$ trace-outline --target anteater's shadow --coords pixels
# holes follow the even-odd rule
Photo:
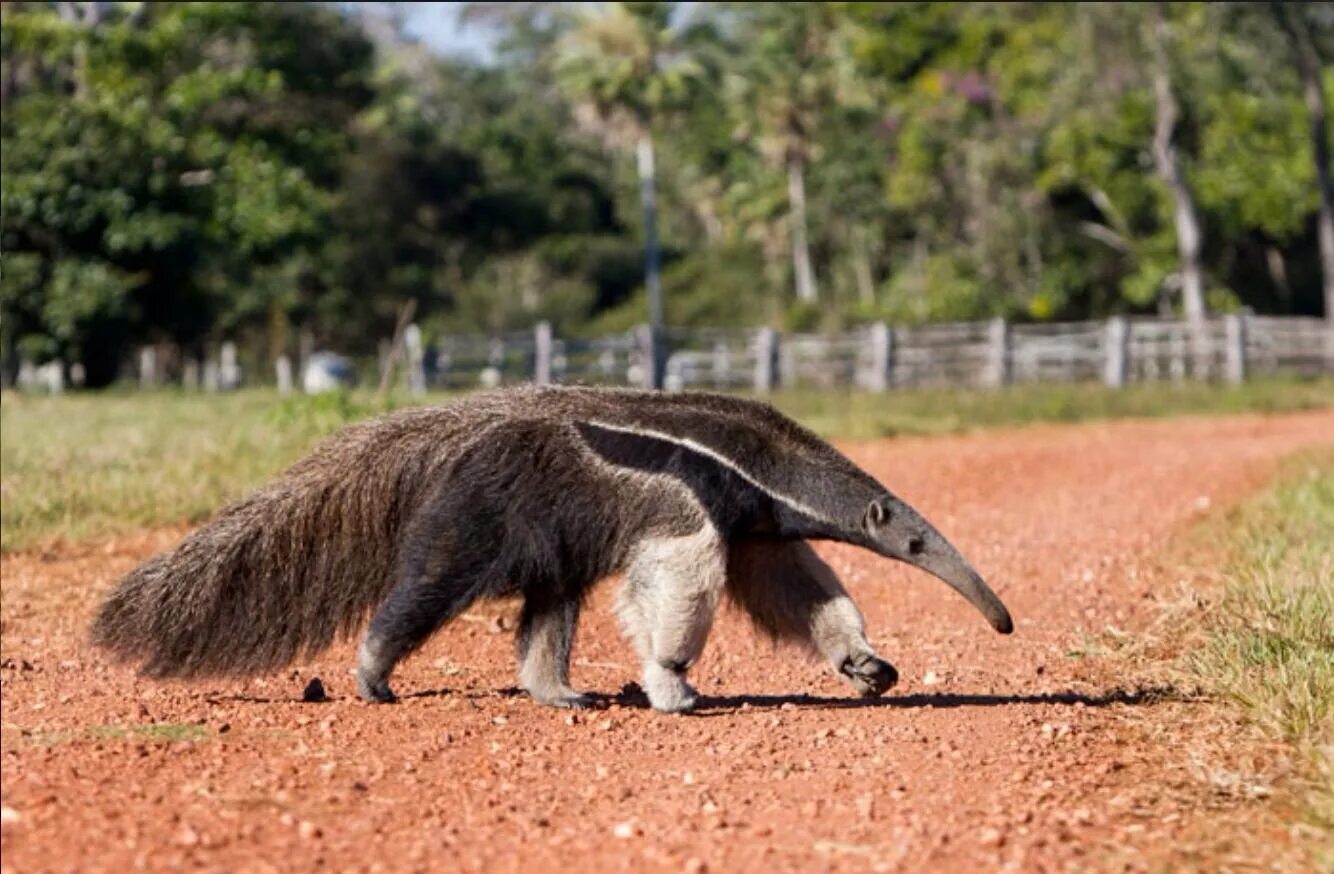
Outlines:
[[[692,717],[709,717],[731,715],[743,712],[760,713],[777,710],[847,710],[871,708],[910,709],[989,707],[1015,707],[1031,705],[1079,706],[1097,708],[1115,705],[1146,706],[1167,702],[1191,702],[1195,697],[1171,686],[1148,686],[1130,689],[1115,689],[1100,693],[1063,692],[1028,694],[919,693],[871,698],[818,696],[809,694],[710,696],[702,695]],[[400,700],[448,697],[458,697],[477,707],[486,698],[527,696],[522,689],[511,687],[490,691],[464,690],[446,688],[427,689],[404,693]],[[589,692],[595,710],[606,709],[613,705],[629,709],[651,709],[647,697],[637,684],[628,684],[615,694]],[[215,696],[215,700],[244,701],[254,703],[277,703],[288,699],[236,695]]]
[[[805,694],[789,695],[752,695],[701,697],[696,716],[728,715],[742,710],[761,711],[780,709],[792,705],[787,709],[838,710],[873,708],[908,709],[987,707],[1013,707],[1031,705],[1080,706],[1098,708],[1116,705],[1141,706],[1170,701],[1188,700],[1181,692],[1169,686],[1133,689],[1119,689],[1093,694],[1070,691],[1052,693],[1018,694],[920,693],[900,695],[889,694],[879,698],[828,697]],[[638,702],[625,702],[629,707]]]

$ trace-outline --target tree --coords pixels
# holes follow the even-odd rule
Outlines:
[[[1312,150],[1319,199],[1318,242],[1321,259],[1325,319],[1334,324],[1334,183],[1331,179],[1328,120],[1321,76],[1323,63],[1316,34],[1322,28],[1327,35],[1331,27],[1331,13],[1317,4],[1297,4],[1294,9],[1290,4],[1272,3],[1273,14],[1289,40],[1293,58],[1301,78],[1304,99],[1308,115]],[[1323,21],[1317,20],[1317,16],[1323,16]]]
[[[558,78],[579,103],[585,122],[596,127],[608,141],[622,148],[634,143],[644,221],[645,269],[650,325],[658,331],[663,325],[659,246],[657,238],[656,169],[654,125],[660,115],[682,105],[704,71],[690,56],[686,45],[688,32],[673,25],[674,3],[613,3],[604,8],[583,9],[576,25],[561,37],[556,46],[555,68]],[[660,366],[655,371],[660,379]]]
[[[738,40],[744,48],[740,72],[744,85],[737,104],[744,108],[743,121],[761,134],[761,151],[786,173],[794,286],[798,301],[809,304],[816,302],[818,291],[810,245],[808,219],[807,174],[812,158],[812,145],[826,110],[839,94],[840,76],[850,73],[839,61],[847,56],[838,45],[841,15],[839,9],[821,3],[782,3],[739,8],[743,31]]]
[[[1155,122],[1153,140],[1153,153],[1157,170],[1174,203],[1173,216],[1180,263],[1180,284],[1184,311],[1188,321],[1197,325],[1204,320],[1206,313],[1204,281],[1201,260],[1203,232],[1193,193],[1184,176],[1176,142],[1180,110],[1174,91],[1170,69],[1170,32],[1165,2],[1156,2],[1149,20],[1153,90],[1155,102]]]

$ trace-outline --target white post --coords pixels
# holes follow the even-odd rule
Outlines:
[[[206,392],[215,392],[219,391],[220,386],[219,365],[211,356],[205,362],[203,370],[203,385]]]
[[[1126,319],[1120,316],[1113,316],[1107,320],[1105,329],[1104,370],[1104,382],[1108,387],[1119,388],[1125,385],[1127,377],[1128,326]]]
[[[408,390],[409,394],[417,396],[425,394],[426,386],[424,367],[424,352],[421,331],[417,324],[413,323],[408,325],[404,332],[403,338],[408,364],[407,372]]]
[[[757,392],[764,393],[770,392],[778,386],[779,336],[773,328],[760,328],[756,336],[756,355],[754,381],[754,387]]]
[[[293,374],[291,361],[287,355],[280,355],[276,360],[275,365],[277,388],[279,394],[285,396],[291,394],[293,387]]]
[[[1004,386],[1009,380],[1009,334],[1007,322],[1002,318],[991,319],[988,328],[989,352],[989,364],[986,381],[989,386]]]
[[[726,388],[730,386],[730,353],[724,340],[716,340],[712,355],[712,366],[714,383],[717,388]]]
[[[152,345],[141,347],[139,357],[139,383],[141,389],[152,389],[156,384],[156,350]]]
[[[891,329],[886,323],[878,322],[871,325],[869,332],[869,340],[871,347],[871,368],[868,387],[871,391],[883,392],[888,390],[892,384],[892,352],[893,338]]]
[[[193,358],[187,358],[183,364],[182,381],[184,388],[191,390],[198,390],[200,383],[200,367],[198,361]]]
[[[552,355],[553,337],[551,325],[546,321],[541,321],[535,326],[534,333],[535,352],[534,371],[534,382],[539,385],[549,385],[552,381]]]
[[[1243,314],[1232,313],[1224,316],[1225,338],[1225,379],[1232,384],[1241,384],[1246,378],[1245,328],[1245,318]]]
[[[661,351],[658,347],[660,338],[651,325],[640,325],[635,332],[640,352],[642,365],[642,387],[646,389],[655,389],[665,381],[659,373],[665,363],[660,356]]]
[[[222,343],[219,376],[219,384],[221,389],[228,391],[238,388],[241,382],[241,374],[237,358],[237,348],[235,343],[231,341]]]

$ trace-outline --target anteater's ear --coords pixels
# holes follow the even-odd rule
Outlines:
[[[874,499],[869,504],[864,514],[863,525],[869,532],[883,526],[889,522],[891,515],[889,508],[880,499]]]

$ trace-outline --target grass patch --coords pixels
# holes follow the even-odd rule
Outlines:
[[[271,478],[328,434],[345,424],[410,403],[405,397],[377,400],[369,393],[282,398],[267,390],[249,390],[226,395],[173,392],[119,392],[34,398],[5,392],[0,406],[0,549],[12,552],[56,537],[76,541],[105,537],[153,525],[200,522],[222,505]],[[1259,381],[1231,388],[1195,384],[1138,386],[1114,392],[1097,386],[1024,386],[995,391],[906,391],[893,393],[785,391],[768,398],[779,408],[830,438],[861,439],[913,434],[936,434],[1037,422],[1214,412],[1281,411],[1334,406],[1334,380],[1312,381]],[[438,395],[411,403],[440,402],[449,396]]]
[[[995,390],[897,391],[886,394],[843,391],[783,391],[769,398],[778,408],[825,436],[846,439],[872,439],[891,436],[941,434],[1044,422],[1074,422],[1121,418],[1151,418],[1180,415],[1291,411],[1334,407],[1334,380],[1259,380],[1235,386],[1219,386],[1199,383],[1134,385],[1117,391],[1091,384],[1016,386]]]
[[[206,725],[186,723],[151,723],[130,725],[114,724],[94,726],[89,728],[55,732],[33,733],[28,739],[34,746],[55,746],[78,742],[109,741],[128,741],[158,743],[194,742],[208,739],[212,732]]]
[[[1231,544],[1221,592],[1202,617],[1197,640],[1178,659],[1180,669],[1209,694],[1232,704],[1265,736],[1289,744],[1300,767],[1306,811],[1315,825],[1334,830],[1334,452],[1302,458],[1292,474],[1260,496],[1228,514],[1224,522]]]

